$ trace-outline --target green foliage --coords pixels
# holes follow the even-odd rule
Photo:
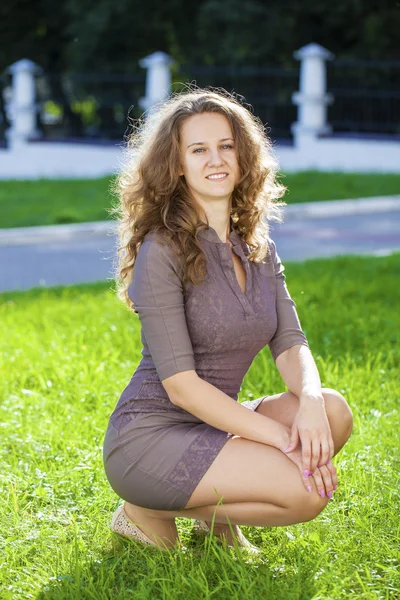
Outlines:
[[[82,121],[85,125],[92,124],[96,122],[96,99],[92,96],[88,96],[85,101],[76,101],[71,104],[72,111],[76,113],[81,115]]]
[[[192,520],[177,519],[178,531],[187,550],[168,555],[130,542],[121,542],[109,533],[109,520],[118,500],[105,478],[102,462],[102,445],[109,414],[141,358],[140,325],[137,317],[124,308],[106,282],[0,294],[1,339],[0,424],[1,497],[0,514],[0,582],[2,599],[78,600],[177,599],[331,600],[399,598],[400,590],[398,529],[399,499],[399,393],[398,388],[400,315],[398,308],[400,253],[386,257],[345,257],[286,264],[287,281],[320,373],[323,387],[335,388],[347,398],[355,417],[352,437],[335,459],[340,486],[325,510],[313,521],[284,527],[243,527],[244,534],[263,551],[252,563],[247,557],[219,547],[212,538],[198,540],[191,532]],[[284,391],[284,386],[267,347],[258,354],[243,382],[240,401]]]
[[[51,100],[47,100],[43,105],[44,109],[48,115],[59,118],[62,117],[63,111],[63,107]]]
[[[200,64],[285,65],[293,64],[293,52],[306,43],[316,42],[326,47],[338,57],[399,59],[398,33],[400,26],[400,13],[395,2],[378,3],[374,0],[343,0],[339,3],[289,0],[283,3],[277,0],[272,0],[267,3],[260,0],[204,0],[200,2],[179,0],[144,2],[137,0],[97,0],[67,0],[57,5],[57,11],[50,0],[39,0],[33,3],[27,3],[20,0],[9,0],[0,4],[0,71],[21,58],[26,57],[37,62],[47,70],[68,72],[120,72],[131,73],[139,70],[138,60],[156,50],[168,52],[178,63],[193,62]]]

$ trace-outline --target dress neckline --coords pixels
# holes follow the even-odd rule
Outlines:
[[[251,302],[253,282],[252,281],[252,270],[247,259],[248,252],[248,248],[246,243],[235,229],[232,217],[230,217],[230,233],[229,237],[231,244],[224,242],[220,239],[215,229],[208,225],[208,228],[199,231],[198,236],[213,244],[221,262],[226,268],[224,272],[228,282],[243,308],[246,317],[255,317],[255,312]],[[244,268],[246,272],[246,286],[244,293],[240,286],[234,268],[232,252],[241,259]]]
[[[230,247],[240,246],[242,247],[243,240],[234,228],[233,223],[232,217],[230,217],[230,232],[229,236],[230,242],[223,242],[219,237],[215,229],[208,225],[208,229],[203,229],[199,231],[198,235],[204,239],[212,243],[226,245]],[[200,222],[203,223],[203,221]]]

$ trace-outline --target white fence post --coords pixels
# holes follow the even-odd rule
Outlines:
[[[43,70],[31,60],[26,59],[22,59],[11,65],[7,70],[12,76],[11,96],[8,108],[11,125],[9,129],[5,132],[8,141],[11,145],[17,142],[25,142],[32,138],[36,139],[42,136],[36,125],[36,115],[37,111],[35,79],[35,74]]]
[[[172,58],[164,52],[156,52],[138,61],[139,65],[144,68],[148,69],[146,79],[146,96],[139,99],[139,106],[145,111],[151,112],[153,106],[167,98],[170,94],[171,78],[171,71],[170,67],[173,62]]]
[[[313,141],[321,134],[331,133],[331,128],[327,121],[327,105],[333,102],[333,95],[326,92],[326,60],[332,60],[335,56],[317,43],[310,43],[292,54],[295,58],[301,61],[300,70],[300,81],[299,92],[295,92],[292,96],[293,103],[298,105],[298,121],[292,124],[291,129],[295,139],[296,146]]]

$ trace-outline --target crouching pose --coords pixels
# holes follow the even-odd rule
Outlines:
[[[115,532],[166,550],[180,545],[175,517],[196,518],[196,530],[209,531],[213,517],[215,535],[257,552],[239,529],[240,525],[262,527],[283,526],[311,520],[327,505],[339,482],[332,460],[347,441],[352,431],[352,412],[344,397],[334,389],[322,388],[318,372],[286,283],[284,268],[269,232],[269,220],[280,221],[285,187],[277,181],[278,165],[262,123],[231,94],[195,88],[170,97],[144,120],[140,120],[129,138],[125,162],[117,179],[119,238],[117,277],[119,298],[140,318],[142,358],[110,416],[104,442],[104,468],[113,491],[124,501],[112,517],[111,526]],[[288,391],[239,403],[238,396],[244,378],[255,357],[267,345]]]

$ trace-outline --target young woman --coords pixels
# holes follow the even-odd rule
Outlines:
[[[269,233],[268,220],[282,221],[280,198],[287,189],[276,180],[278,165],[261,121],[230,94],[194,88],[171,97],[136,127],[129,140],[126,159],[117,181],[120,244],[117,276],[119,297],[140,317],[142,358],[111,415],[104,443],[104,470],[113,489],[124,501],[112,518],[113,531],[167,549],[180,544],[175,517],[197,518],[197,527],[209,531],[214,516],[215,533],[229,542],[253,548],[237,526],[284,526],[313,519],[324,509],[338,484],[336,470],[331,460],[347,441],[352,431],[352,410],[338,391],[322,387],[318,372],[285,282],[284,268]],[[238,403],[242,381],[257,353],[268,345],[278,370],[289,391]]]

